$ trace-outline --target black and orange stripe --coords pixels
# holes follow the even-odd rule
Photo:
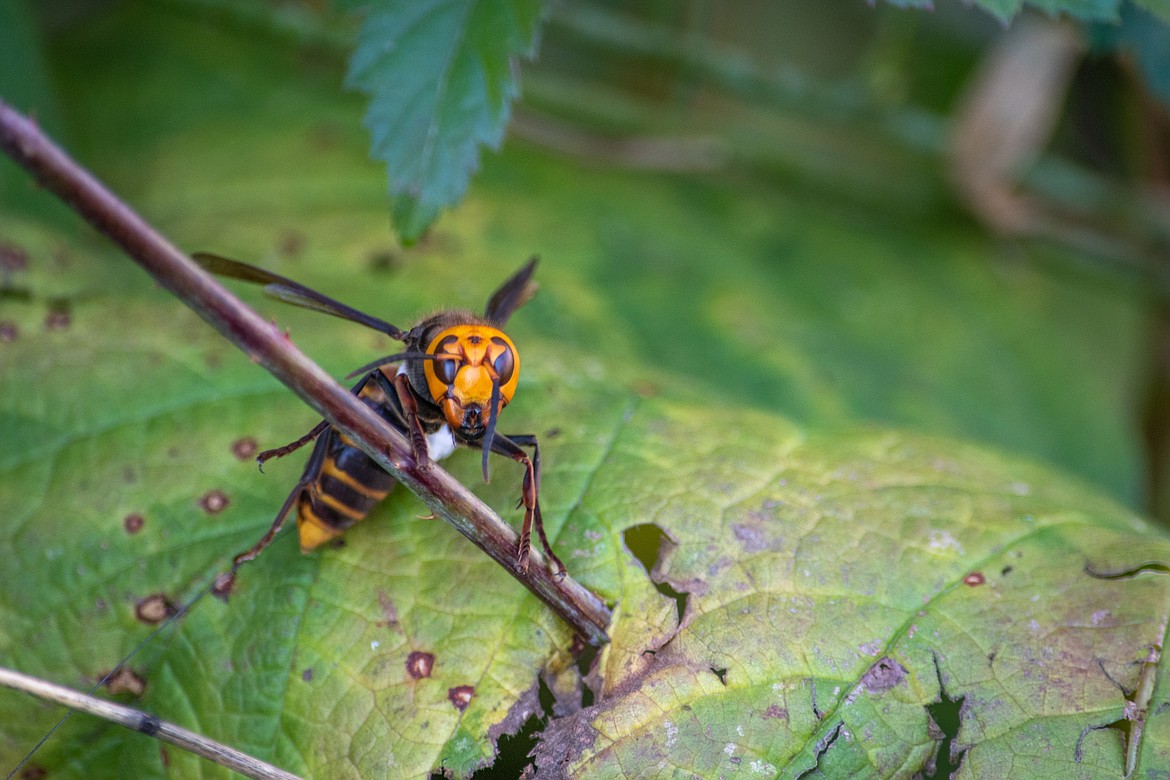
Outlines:
[[[309,551],[339,536],[355,524],[365,519],[372,509],[387,496],[396,483],[395,479],[365,453],[347,436],[334,428],[330,428],[319,440],[306,470],[306,481],[297,500],[297,525],[302,551]],[[400,408],[396,399],[390,400],[378,384],[367,379],[361,385],[358,396],[377,413],[397,428],[402,429]],[[394,366],[381,369],[388,377],[393,376]]]

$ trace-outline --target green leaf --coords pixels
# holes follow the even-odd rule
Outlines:
[[[442,210],[464,195],[471,174],[477,169],[481,146],[498,147],[503,137],[511,103],[518,94],[515,58],[534,55],[541,5],[539,0],[513,0],[503,3],[474,0],[428,0],[421,2],[382,1],[368,3],[357,46],[350,63],[347,85],[371,96],[365,122],[372,135],[372,155],[387,162],[395,221],[404,240],[416,240]]]
[[[650,576],[687,596],[678,633],[631,642],[619,620],[602,674],[608,694],[600,704],[551,723],[536,753],[537,765],[551,774],[596,777],[649,776],[668,768],[685,776],[711,777],[736,772],[795,778],[819,766],[825,776],[909,777],[937,758],[944,735],[931,724],[931,706],[957,701],[959,725],[952,744],[965,771],[976,777],[1051,777],[1064,772],[1122,774],[1124,740],[1163,700],[1134,695],[1143,679],[1162,672],[1158,654],[1170,609],[1170,540],[1119,508],[1033,467],[971,448],[890,433],[805,438],[769,417],[646,404],[621,429],[598,471],[579,511],[607,529],[638,519],[660,525],[670,544]],[[656,598],[632,599],[623,597],[622,616],[655,609]],[[1146,766],[1167,766],[1165,753],[1146,752]],[[640,480],[657,486],[653,492],[633,489]],[[636,666],[614,661],[631,656],[644,659]],[[716,444],[708,430],[723,432]]]

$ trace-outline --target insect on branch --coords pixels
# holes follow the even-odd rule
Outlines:
[[[525,572],[515,567],[516,532],[460,482],[434,464],[417,465],[407,440],[290,343],[279,330],[229,292],[44,135],[35,123],[0,100],[0,147],[38,181],[116,243],[136,262],[253,360],[263,366],[329,422],[349,435],[357,445],[426,503],[428,507],[475,543],[568,623],[588,643],[598,646],[606,642],[610,613],[596,596],[566,575],[557,577],[539,559]]]

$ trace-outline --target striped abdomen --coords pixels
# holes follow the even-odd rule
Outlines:
[[[302,551],[308,551],[339,536],[348,528],[364,519],[375,506],[384,499],[397,481],[354,444],[350,438],[332,427],[319,440],[310,462],[319,461],[316,475],[302,492],[297,504],[297,523]],[[358,396],[382,417],[396,427],[388,399],[375,383],[367,382]]]

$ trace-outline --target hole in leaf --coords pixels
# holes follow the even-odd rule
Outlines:
[[[597,647],[585,645],[577,659],[577,665],[578,673],[582,683],[582,695],[581,704],[582,708],[592,706],[596,699],[595,693],[588,683],[589,676],[593,668],[600,651]]]
[[[648,574],[654,572],[665,556],[674,545],[661,527],[652,523],[630,526],[623,532],[623,540],[627,548],[642,565]]]
[[[643,567],[658,591],[676,602],[678,620],[681,625],[690,593],[677,590],[668,583],[655,578],[656,573],[663,560],[673,549],[676,545],[661,527],[652,523],[630,526],[623,532],[623,543]]]
[[[709,667],[710,671],[718,677],[721,683],[725,686],[727,685],[726,677],[727,673],[727,668],[721,668]]]
[[[538,739],[551,718],[555,702],[555,696],[542,676],[538,676],[538,699],[541,709],[541,713],[534,713],[527,718],[517,733],[501,735],[497,744],[497,756],[493,763],[474,772],[471,776],[472,780],[488,780],[492,778],[520,778],[533,764],[533,760],[529,755],[537,745]],[[431,778],[440,778],[445,776],[435,773]]]
[[[939,687],[939,701],[926,705],[932,737],[939,741],[935,752],[928,761],[923,776],[923,780],[947,780],[958,770],[966,749],[956,750],[954,741],[958,736],[965,697],[951,698],[946,690],[937,655],[934,660]]]

